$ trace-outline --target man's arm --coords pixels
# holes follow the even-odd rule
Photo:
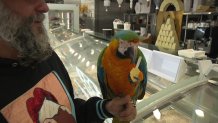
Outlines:
[[[90,98],[86,101],[83,100],[78,98],[79,99],[75,99],[74,101],[76,113],[77,122],[80,123],[102,123],[106,118],[110,118],[114,115],[112,115],[107,111],[106,106],[106,104],[111,100],[104,100],[98,97],[94,97]]]
[[[76,108],[77,122],[80,123],[101,123],[107,118],[116,117],[121,121],[129,121],[133,120],[136,116],[136,109],[134,105],[131,101],[131,100],[130,96],[127,96],[123,97],[117,97],[111,100],[105,100],[98,97],[93,97],[89,99],[86,101],[79,99],[75,99],[74,102]]]

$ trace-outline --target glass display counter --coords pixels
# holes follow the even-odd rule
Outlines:
[[[143,100],[137,102],[137,111],[138,111],[136,119],[131,122],[138,123],[180,123],[215,123],[218,119],[218,107],[215,105],[218,104],[218,86],[208,83],[207,80],[199,80],[199,75],[190,76],[188,75],[184,77],[177,83],[173,83],[163,78],[148,72],[148,81],[146,94]],[[102,97],[98,82],[97,75],[97,61],[98,57],[101,52],[108,44],[108,39],[92,34],[85,33],[82,35],[80,35],[59,45],[54,48],[57,53],[63,62],[66,68],[69,73],[75,92],[75,96],[83,99],[87,99],[92,96],[97,96]],[[145,47],[144,44],[140,46]]]
[[[176,91],[180,91],[179,89],[175,91],[176,92],[170,92],[166,90],[160,91],[157,93],[144,100],[137,106],[137,110],[139,111],[138,115],[135,121],[132,122],[137,123],[176,123],[174,122],[181,123],[216,123],[218,119],[218,109],[215,105],[218,103],[218,99],[216,98],[218,95],[217,86],[213,84],[211,84],[204,80],[197,81],[199,80],[190,79],[192,80],[187,80],[184,84],[191,83],[189,84],[198,83],[198,86],[195,87],[191,89],[187,89],[190,87],[184,88],[184,92],[182,92],[179,94],[174,94],[177,93]],[[171,95],[172,93],[172,96],[167,98],[163,98],[165,95],[162,94],[166,92],[166,94]],[[169,87],[167,88],[170,90],[173,88]]]
[[[107,44],[93,37],[88,37],[78,36],[78,37],[62,44],[55,48],[55,50],[62,60],[68,72],[73,83],[72,83],[75,89],[75,96],[80,98],[87,99],[92,96],[97,96],[102,97],[98,83],[96,74],[97,72],[97,67],[96,65],[98,56],[103,48],[107,46]]]
[[[51,42],[53,48],[61,44],[66,41],[71,40],[74,38],[77,38],[77,33],[79,33],[79,4],[54,4],[50,3],[48,4],[49,10],[46,14],[44,23],[47,30],[52,43]]]

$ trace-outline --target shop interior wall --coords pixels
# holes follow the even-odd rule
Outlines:
[[[103,0],[95,0],[95,27],[94,31],[102,33],[102,29],[113,29],[113,23],[114,19],[119,19],[123,20],[123,13],[125,13],[131,11],[130,7],[129,7],[130,5],[129,0],[123,0],[123,2],[120,8],[118,6],[117,0],[111,0],[111,4],[108,8],[108,12],[105,11],[104,2]],[[133,2],[135,3],[136,0]]]

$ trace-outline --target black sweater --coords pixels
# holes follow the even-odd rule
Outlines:
[[[16,60],[6,59],[4,59],[0,58],[0,110],[1,110],[16,99],[21,96],[36,85],[41,79],[47,75],[52,72],[56,73],[63,83],[72,99],[75,106],[75,108],[77,123],[94,123],[103,122],[105,118],[110,117],[112,116],[106,111],[105,106],[105,105],[107,101],[97,97],[93,97],[86,101],[85,101],[81,99],[74,99],[73,87],[72,87],[70,78],[63,64],[55,52],[53,55],[46,60],[38,64],[31,67],[24,67],[20,66]],[[0,117],[0,123],[7,123],[7,122],[1,112]]]

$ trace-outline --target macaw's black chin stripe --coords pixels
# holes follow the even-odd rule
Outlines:
[[[134,63],[135,57],[135,53],[133,52],[135,52],[133,47],[129,47],[127,50],[127,51],[124,52],[126,58],[130,58],[132,62],[133,63]]]
[[[117,56],[120,58],[128,58],[132,59],[134,56],[134,48],[130,47],[123,53],[125,54],[120,53],[117,49]]]

